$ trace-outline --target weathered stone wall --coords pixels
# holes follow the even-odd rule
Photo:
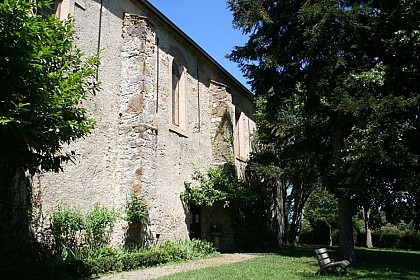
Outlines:
[[[198,59],[188,48],[171,36],[167,30],[162,27],[157,32],[160,53],[159,58],[159,99],[157,121],[159,129],[158,144],[156,197],[154,206],[152,210],[152,222],[151,229],[166,239],[183,239],[188,238],[188,226],[187,205],[183,205],[180,195],[184,188],[184,182],[190,179],[194,169],[202,170],[211,164],[210,122],[209,118],[210,114],[208,91],[205,81],[199,80],[197,76],[205,77],[205,73],[197,68]],[[175,58],[181,59],[185,68],[185,96],[186,124],[183,132],[176,131],[171,124],[171,70],[171,61]]]
[[[156,101],[155,80],[151,74],[156,65],[155,34],[151,24],[148,19],[143,16],[125,13],[123,21],[123,45],[121,51],[122,66],[121,83],[121,98],[119,99],[120,115],[119,137],[121,141],[120,152],[118,158],[118,164],[121,168],[118,174],[119,184],[126,200],[130,195],[144,195],[148,201],[153,200],[153,194],[156,184],[156,168],[157,142],[158,130],[156,126]],[[128,232],[125,226],[123,232]]]
[[[234,165],[234,124],[234,109],[232,103],[232,96],[227,91],[227,86],[223,84],[212,81],[210,85],[210,91],[212,103],[211,121],[212,125],[211,132],[213,165],[225,165],[227,164]]]
[[[76,19],[76,40],[83,51],[88,55],[96,55],[99,47],[101,51],[101,64],[98,75],[102,90],[85,102],[83,106],[87,108],[88,113],[96,122],[96,127],[92,133],[84,139],[78,140],[67,148],[75,151],[78,156],[75,163],[69,163],[64,166],[63,171],[57,174],[49,173],[37,175],[34,179],[34,184],[41,194],[39,198],[40,202],[38,210],[42,210],[45,214],[49,213],[61,203],[76,207],[86,211],[93,207],[95,203],[100,203],[121,211],[121,204],[118,198],[120,191],[117,181],[118,168],[117,164],[118,154],[117,148],[120,144],[119,131],[119,108],[118,103],[121,93],[120,83],[121,79],[121,44],[122,20],[117,15],[122,7],[117,8],[112,6],[103,7],[102,12],[98,1],[76,1],[84,4],[73,6],[73,15]],[[105,1],[103,3],[112,5],[115,1]],[[120,34],[115,37],[111,34]]]
[[[251,118],[252,110],[252,99],[192,44],[140,1],[118,1],[104,0],[102,8],[99,1],[87,0],[81,5],[75,5],[74,10],[79,44],[86,53],[95,54],[100,49],[101,64],[98,75],[103,90],[83,104],[98,124],[92,134],[69,147],[79,154],[76,164],[67,164],[61,174],[42,174],[34,180],[40,194],[40,210],[47,214],[61,202],[87,210],[97,203],[113,208],[124,215],[126,199],[133,193],[144,194],[150,206],[150,223],[147,229],[152,239],[157,234],[163,239],[188,239],[188,210],[179,197],[184,188],[184,182],[190,180],[194,170],[207,170],[209,166],[229,162],[239,168],[244,168],[244,159],[236,149],[249,144],[249,134],[255,126]],[[179,60],[184,68],[185,93],[184,106],[186,123],[181,131],[171,125],[171,104],[172,76],[171,67],[173,58]],[[123,243],[128,224],[122,220],[115,227],[114,241],[118,244]],[[239,129],[235,116],[238,110],[243,113],[242,120],[247,122],[246,129]],[[220,126],[229,133],[221,133]]]
[[[234,141],[235,166],[240,179],[244,179],[244,174],[246,166],[246,162],[249,158],[249,154],[252,150],[253,137],[253,133],[255,130],[255,123],[253,120],[252,115],[254,111],[254,107],[253,102],[246,98],[241,97],[241,95],[237,94],[232,94],[232,101],[234,108],[235,114]]]

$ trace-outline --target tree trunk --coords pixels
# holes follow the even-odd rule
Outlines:
[[[339,244],[338,253],[341,258],[351,261],[355,260],[352,219],[352,206],[350,198],[346,192],[347,186],[342,183],[344,172],[344,167],[341,150],[343,146],[344,139],[342,129],[338,122],[333,122],[332,127],[332,140],[335,169],[335,177],[338,196],[339,220]]]
[[[285,193],[283,184],[279,181],[273,188],[273,202],[271,211],[272,213],[272,219],[275,232],[277,232],[277,237],[278,245],[281,246],[285,244],[286,228],[285,202]]]
[[[373,248],[373,245],[371,231],[369,222],[371,209],[370,208],[370,207],[365,206],[364,209],[364,221],[366,236],[366,247],[369,248]]]
[[[287,233],[287,237],[286,237],[288,244],[295,246],[298,244],[298,236],[300,232],[300,228],[301,226],[303,209],[305,202],[309,196],[305,190],[305,184],[300,184],[299,188],[294,184],[291,196],[292,194],[293,201],[292,210],[291,210],[293,214],[291,220],[289,221]],[[286,218],[288,216],[286,212]]]
[[[352,218],[352,205],[350,199],[344,194],[340,195],[338,200],[339,202],[339,246],[338,253],[340,258],[349,260],[351,262],[355,260],[354,247],[353,231]]]
[[[30,230],[31,210],[29,182],[23,171],[2,164],[0,174],[0,258],[1,260],[0,267],[9,267],[18,264],[21,260],[22,256],[28,256],[32,240]]]
[[[329,231],[329,246],[332,246],[333,244],[332,229],[332,227],[330,223],[328,221],[327,223]]]

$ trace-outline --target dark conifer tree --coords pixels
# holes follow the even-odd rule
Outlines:
[[[245,46],[236,46],[229,58],[238,63],[247,77],[256,96],[259,141],[275,147],[284,164],[281,168],[292,177],[298,177],[301,173],[312,174],[304,178],[312,185],[320,182],[335,194],[339,202],[339,253],[349,260],[354,260],[352,217],[355,204],[368,193],[371,198],[380,198],[403,188],[418,189],[419,153],[418,147],[420,110],[419,106],[420,0],[399,1],[289,0],[282,1],[262,0],[229,0],[228,4],[234,16],[234,25],[250,36]],[[305,158],[304,164],[298,158]]]

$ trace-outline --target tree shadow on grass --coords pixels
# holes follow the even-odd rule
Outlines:
[[[420,252],[402,251],[369,250],[367,249],[358,249],[356,252],[357,260],[352,266],[358,273],[357,279],[420,279]]]
[[[420,252],[410,251],[384,250],[356,248],[356,256],[357,260],[352,263],[348,269],[348,273],[346,278],[355,279],[387,279],[391,280],[398,279],[420,279]],[[319,267],[315,257],[314,249],[326,246],[307,245],[297,247],[283,247],[275,253],[279,255],[296,258],[313,258],[313,261],[304,260],[309,266],[313,267],[313,274],[307,271],[298,273],[301,279],[330,279],[336,278],[333,276],[317,276],[314,278],[314,274]],[[337,249],[336,247],[328,247],[331,256],[333,257]]]
[[[276,251],[276,254],[283,256],[293,257],[297,258],[304,257],[314,257],[315,262],[316,261],[315,257],[314,250],[321,247],[325,247],[325,245],[323,246],[309,245],[303,245],[299,246],[283,246]],[[329,251],[333,252],[334,251],[329,249]]]

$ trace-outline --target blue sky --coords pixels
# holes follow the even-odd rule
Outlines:
[[[230,61],[225,57],[233,48],[236,45],[242,46],[247,40],[247,36],[242,35],[241,31],[233,28],[232,23],[232,14],[228,8],[225,0],[150,0],[148,1],[158,9],[190,37],[208,53],[212,57],[244,85],[249,88],[236,63]]]

